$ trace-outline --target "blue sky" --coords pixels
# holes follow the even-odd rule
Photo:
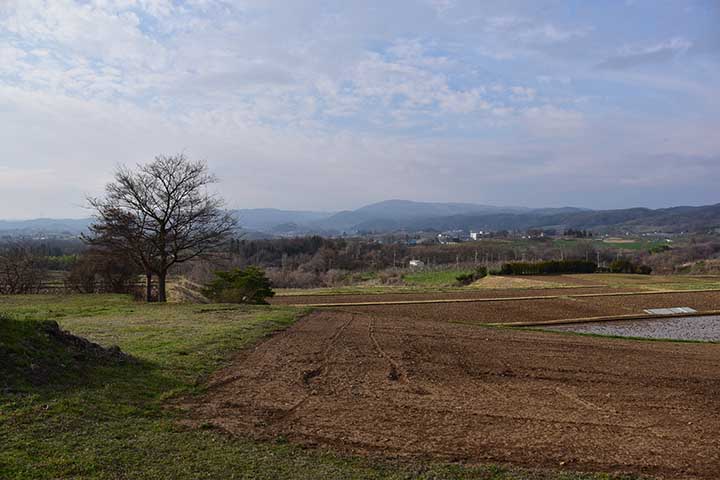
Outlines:
[[[149,161],[155,154],[181,152],[206,161],[223,182],[217,186],[233,208],[262,207],[337,210],[391,198],[528,206],[575,206],[602,208],[720,203],[720,4],[714,0],[523,1],[401,0],[389,1],[160,0],[0,0],[0,218],[84,216],[83,198],[100,193],[116,165]]]

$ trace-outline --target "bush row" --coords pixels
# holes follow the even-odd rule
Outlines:
[[[597,264],[591,261],[577,260],[562,260],[558,261],[545,261],[532,263],[528,262],[521,262],[505,263],[497,273],[501,275],[544,275],[561,274],[584,273],[595,273],[597,270]]]
[[[627,260],[619,259],[612,262],[609,267],[609,271],[612,273],[617,273],[640,274],[648,275],[652,273],[652,268],[646,265],[639,265]]]

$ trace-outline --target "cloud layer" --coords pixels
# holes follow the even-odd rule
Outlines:
[[[609,207],[718,202],[714,187],[720,179],[720,39],[714,34],[720,12],[709,2],[631,2],[570,8],[554,1],[480,2],[446,0],[315,2],[192,0],[8,0],[0,8],[0,217],[81,216],[84,196],[99,193],[116,165],[149,161],[155,154],[181,152],[206,160],[223,181],[219,188],[233,207],[267,206],[335,210],[389,198],[467,201],[498,204]]]

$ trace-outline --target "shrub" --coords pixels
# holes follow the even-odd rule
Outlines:
[[[657,254],[665,252],[672,250],[672,248],[668,245],[658,245],[652,247],[648,250],[650,254]]]
[[[634,274],[636,270],[636,266],[628,260],[624,259],[617,259],[610,264],[610,273],[621,273]]]
[[[13,245],[9,247],[0,249],[0,295],[5,294],[20,294],[39,293],[45,273],[40,257],[33,253],[30,248],[25,245]]]
[[[386,285],[399,285],[403,283],[402,273],[397,270],[393,269],[394,270],[388,270],[377,273],[377,279],[381,284]]]
[[[546,261],[533,263],[525,262],[516,262],[503,264],[499,273],[502,275],[547,275],[577,273],[595,273],[597,270],[597,266],[594,262],[581,260],[563,260],[561,261]]]
[[[203,291],[204,295],[217,302],[230,303],[267,304],[266,298],[273,297],[275,294],[270,281],[263,270],[257,267],[249,266],[244,269],[236,269],[229,271],[221,271],[215,272],[216,279],[209,283]]]
[[[650,266],[646,265],[640,265],[637,270],[637,272],[638,274],[649,275],[652,273],[652,269]]]
[[[464,286],[472,284],[476,281],[481,279],[488,275],[488,268],[484,267],[478,267],[472,272],[459,274],[456,278],[458,284]]]
[[[610,272],[613,273],[641,274],[648,275],[652,273],[652,268],[646,265],[639,265],[635,264],[628,260],[623,259],[619,259],[614,261],[610,265]]]
[[[474,274],[472,273],[462,273],[456,277],[457,283],[461,285],[468,285],[472,284],[475,280],[474,279]]]
[[[92,249],[77,257],[69,272],[65,275],[65,285],[69,290],[81,293],[132,293],[134,287],[141,272],[128,256],[116,252]]]

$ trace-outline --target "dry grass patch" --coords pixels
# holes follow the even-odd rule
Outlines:
[[[491,275],[475,282],[471,286],[472,288],[487,289],[533,289],[562,288],[570,287],[573,285],[562,283],[545,281],[537,278],[499,276]]]

